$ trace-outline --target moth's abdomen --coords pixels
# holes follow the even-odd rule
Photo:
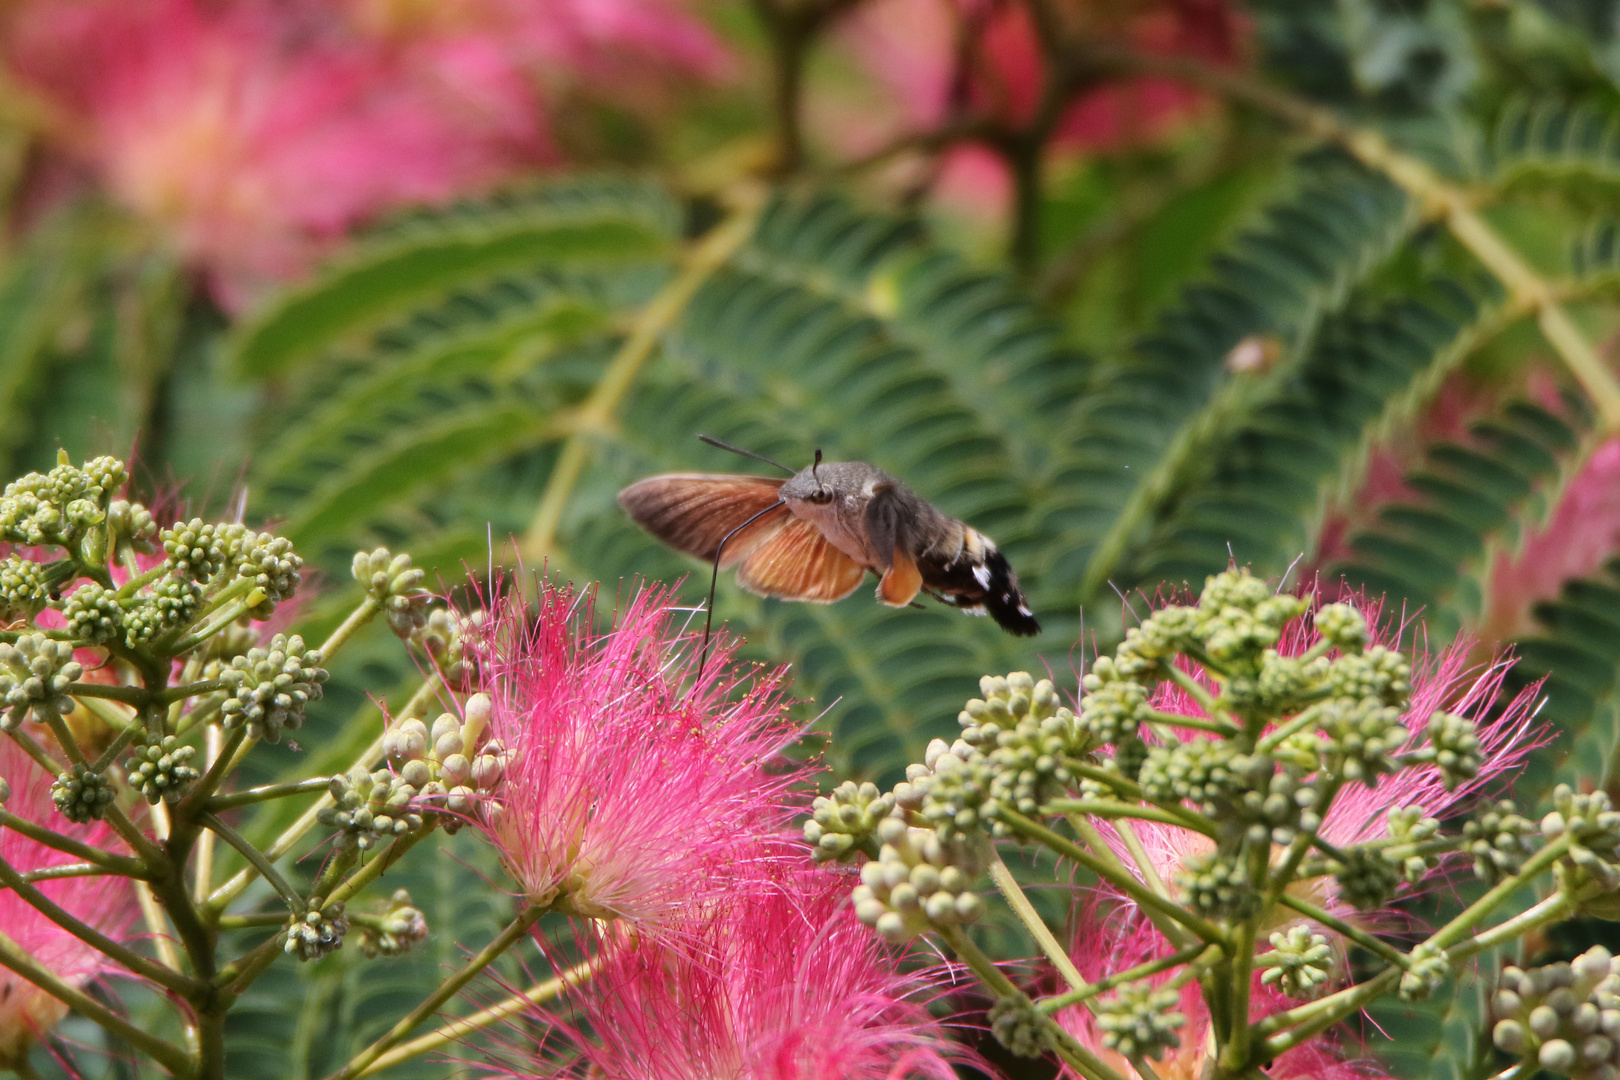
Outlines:
[[[1041,628],[1019,586],[1017,575],[991,539],[963,524],[960,545],[949,560],[924,557],[919,563],[925,585],[953,605],[972,613],[987,613],[1005,630],[1018,636],[1034,636]]]

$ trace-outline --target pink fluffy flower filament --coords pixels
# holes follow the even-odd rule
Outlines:
[[[632,599],[607,631],[597,632],[594,596],[543,585],[535,601],[512,595],[491,605],[490,616],[470,649],[492,700],[490,734],[513,754],[496,795],[479,813],[479,822],[531,903],[591,919],[624,919],[643,930],[658,928],[682,909],[726,888],[711,870],[757,839],[778,832],[784,826],[786,794],[799,776],[766,766],[796,735],[775,675],[751,677],[726,664],[733,647],[722,642],[700,681],[695,679],[696,652],[668,589],[649,587]]]
[[[939,968],[920,976],[904,972],[893,954],[856,919],[847,902],[848,881],[778,843],[741,862],[731,890],[711,902],[691,905],[680,915],[681,948],[617,935],[603,946],[603,963],[592,982],[576,996],[572,1015],[537,1009],[531,1015],[559,1037],[556,1047],[519,1042],[509,1047],[506,1077],[609,1080],[937,1080],[955,1077],[950,1061],[966,1058],[919,999],[939,990]],[[564,1040],[578,1052],[571,1058],[559,1048]]]
[[[48,919],[10,889],[0,889],[0,931],[21,951],[70,986],[80,989],[112,968],[103,954]],[[103,823],[70,824],[57,812],[50,795],[51,778],[10,738],[0,738],[0,774],[12,788],[4,809],[19,818],[63,832],[71,838],[105,850],[121,849],[111,827]],[[0,969],[0,1068],[12,1067],[25,1059],[30,1047],[66,1015],[69,1007],[9,970]],[[36,888],[70,915],[115,938],[128,930],[134,915],[134,897],[129,879],[111,875],[70,877],[39,882]],[[0,858],[21,874],[80,861],[8,828],[0,830]]]

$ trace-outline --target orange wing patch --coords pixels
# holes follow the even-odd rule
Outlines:
[[[736,580],[741,587],[758,595],[788,600],[830,603],[847,597],[858,587],[866,570],[847,555],[830,544],[814,526],[801,519],[791,517],[783,521],[772,520],[773,532],[759,540],[739,569]]]
[[[704,474],[665,474],[642,480],[620,491],[618,501],[639,525],[673,548],[705,560],[712,560],[723,538],[754,515],[777,503],[782,480],[755,476]],[[781,518],[789,514],[784,506],[781,514],[768,514],[732,537],[726,545],[721,567],[733,566],[781,526]]]
[[[922,585],[922,575],[911,555],[896,546],[891,567],[883,574],[878,587],[878,598],[888,606],[905,607],[914,600]]]

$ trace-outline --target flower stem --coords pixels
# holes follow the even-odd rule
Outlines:
[[[1437,947],[1446,949],[1462,940],[1474,926],[1519,888],[1539,875],[1567,852],[1572,841],[1570,835],[1566,833],[1529,858],[1517,874],[1499,883],[1438,931],[1428,940]]]
[[[1117,887],[1143,907],[1151,909],[1185,926],[1207,942],[1226,944],[1226,934],[1216,925],[1163,899],[1144,886],[1131,875],[1092,855],[1068,839],[1008,808],[1002,806],[998,813],[999,819],[1019,833],[1044,844],[1058,854],[1073,860]]]
[[[577,965],[565,972],[472,1015],[452,1020],[433,1032],[402,1044],[377,1057],[372,1063],[356,1073],[356,1077],[368,1076],[441,1047],[524,1010],[530,1006],[551,1000],[567,990],[576,988],[590,981],[596,973],[599,961],[595,957]]]
[[[497,937],[387,1032],[331,1076],[329,1080],[351,1080],[360,1075],[385,1052],[400,1042],[411,1030],[436,1011],[486,968],[525,936],[547,909],[529,904],[523,908],[513,920]]]
[[[1061,945],[1035,909],[1017,881],[998,853],[992,853],[989,870],[992,879],[1021,922],[1034,938],[1053,965],[1075,992],[1089,988],[1089,984],[1080,973],[1065,949]]]
[[[214,813],[224,810],[253,803],[326,790],[330,785],[330,777],[315,777],[306,780],[266,785],[211,797],[206,804],[207,811]]]
[[[1367,981],[1317,1001],[1287,1012],[1273,1015],[1255,1026],[1255,1032],[1286,1030],[1268,1037],[1260,1044],[1258,1055],[1261,1060],[1268,1060],[1308,1041],[1324,1030],[1357,1011],[1369,1002],[1387,993],[1400,976],[1400,968],[1390,967]]]
[[[1169,892],[1128,821],[1122,819],[1114,822],[1115,832],[1126,840],[1126,848],[1136,862],[1143,881],[1154,894],[1169,903]],[[1092,823],[1086,817],[1075,815],[1066,819],[1099,859],[1115,867],[1119,873],[1129,876],[1130,872]],[[1144,913],[1155,928],[1177,947],[1187,947],[1194,942],[1193,936],[1184,928],[1153,909],[1143,908]]]
[[[198,815],[198,821],[237,850],[282,897],[295,915],[302,914],[306,906],[304,900],[279,873],[265,856],[242,836],[211,813],[205,812]]]
[[[1043,807],[1041,811],[1064,815],[1077,814],[1087,814],[1098,817],[1114,819],[1132,819],[1158,822],[1193,831],[1212,837],[1216,836],[1216,826],[1205,817],[1194,825],[1182,815],[1150,805],[1135,805],[1096,800],[1057,798],[1052,800]]]
[[[382,609],[381,603],[368,592],[361,602],[338,627],[334,630],[320,647],[320,652],[324,662],[328,662],[350,639],[357,632],[372,621]]]
[[[8,828],[50,848],[76,857],[101,867],[109,873],[135,878],[144,877],[147,871],[144,862],[99,849],[13,814],[0,807],[0,828]]]
[[[1348,922],[1297,897],[1284,893],[1278,902],[1317,922],[1374,953],[1399,968],[1404,969],[1407,964],[1407,956],[1398,949]]]
[[[22,875],[5,859],[0,858],[0,882],[7,886],[21,899],[63,930],[123,965],[131,971],[183,996],[190,995],[199,988],[196,981],[134,952],[68,912],[23,879]]]
[[[196,1074],[193,1063],[183,1050],[120,1017],[98,1001],[67,983],[26,954],[5,933],[0,933],[0,964],[48,993],[158,1062],[178,1078],[190,1078]]]
[[[428,830],[393,839],[388,846],[377,854],[359,870],[345,880],[326,897],[326,902],[346,901],[372,883],[396,863],[407,851],[429,835]]]
[[[1022,993],[1006,975],[978,947],[960,926],[941,926],[937,931],[958,956],[997,997],[1011,997]],[[1042,1019],[1055,1044],[1055,1052],[1088,1080],[1126,1080],[1123,1076],[1081,1044],[1049,1017],[1042,1015]]]
[[[1143,979],[1181,965],[1189,964],[1207,954],[1213,958],[1219,954],[1220,947],[1197,943],[1170,955],[1112,974],[1085,987],[1065,994],[1044,998],[1035,1004],[1039,1011],[1049,1014],[1089,999],[1125,983]]]
[[[149,691],[141,687],[112,685],[97,683],[73,682],[65,688],[64,693],[75,698],[90,697],[108,699],[138,707],[145,705],[150,697]]]
[[[334,804],[329,791],[306,809],[304,813],[271,843],[262,849],[267,858],[274,861],[286,854],[317,824],[320,811]],[[222,912],[251,882],[254,872],[251,866],[240,871],[211,894],[206,905],[208,911],[216,915]],[[397,721],[413,717],[431,701],[443,686],[441,677],[434,673],[423,680],[422,684],[396,715]],[[357,756],[354,765],[369,766],[381,752],[383,734],[379,733],[370,745]]]

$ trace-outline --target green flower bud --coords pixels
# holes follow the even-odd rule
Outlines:
[[[303,915],[294,917],[289,924],[284,949],[287,954],[294,955],[301,961],[319,960],[340,949],[351,922],[344,913],[343,903],[324,905],[319,899],[311,897],[307,911]]]
[[[104,774],[92,771],[87,766],[76,766],[59,774],[49,792],[58,810],[72,822],[82,824],[103,818],[107,807],[117,798],[112,782]]]
[[[328,677],[319,650],[307,650],[301,637],[276,634],[268,648],[251,648],[245,656],[232,658],[231,667],[221,674],[235,684],[221,707],[222,722],[229,730],[246,724],[250,733],[269,742],[278,742],[283,728],[296,729],[302,725],[306,704],[322,697],[322,685]]]
[[[144,739],[136,743],[133,755],[126,766],[130,784],[144,796],[149,804],[157,804],[161,799],[171,804],[178,803],[201,774],[189,764],[197,752],[195,747],[180,744],[176,736],[166,735],[155,741]]]
[[[1251,916],[1259,904],[1259,897],[1242,860],[1215,852],[1190,855],[1176,876],[1176,881],[1186,895],[1189,906],[1196,912],[1207,917],[1240,920]]]
[[[1332,696],[1353,699],[1372,699],[1383,705],[1403,710],[1409,702],[1411,691],[1411,667],[1406,658],[1399,653],[1379,645],[1360,653],[1341,656],[1328,665],[1326,685]]]
[[[1144,981],[1123,986],[1115,995],[1098,1000],[1096,1020],[1104,1046],[1126,1057],[1161,1058],[1166,1051],[1181,1046],[1177,1030],[1185,1024],[1185,1016],[1175,1008],[1181,995],[1172,988],[1155,988]]]
[[[361,935],[360,948],[367,957],[403,955],[427,937],[428,927],[423,913],[414,907],[409,892],[403,888],[395,891],[379,911],[360,922]]]
[[[1446,789],[1451,792],[1461,784],[1476,777],[1483,762],[1481,747],[1472,721],[1443,711],[1436,711],[1431,717],[1427,729],[1435,762],[1441,773]]]
[[[83,667],[73,659],[74,649],[72,643],[50,639],[40,633],[22,635],[15,644],[0,643],[0,694],[5,710],[0,716],[0,730],[9,730],[17,726],[34,709],[43,707],[64,713],[72,711],[73,701],[67,694],[68,688],[83,675]]]
[[[1312,1000],[1322,995],[1332,977],[1334,966],[1333,950],[1324,935],[1312,932],[1307,926],[1295,925],[1285,933],[1272,933],[1269,939],[1276,956],[1272,964],[1262,973],[1262,984],[1279,986],[1283,993],[1295,999]]]
[[[871,782],[844,781],[827,796],[816,797],[812,805],[812,817],[804,825],[804,839],[813,846],[815,860],[822,862],[841,860],[853,856],[856,851],[876,851],[877,824],[893,812],[895,805],[894,793],[883,793]]]
[[[1054,1044],[1049,1022],[1035,1009],[1032,1001],[1024,993],[1019,992],[997,998],[987,1015],[993,1037],[1017,1057],[1038,1058],[1051,1051]]]
[[[0,564],[0,618],[7,622],[32,619],[46,607],[51,595],[51,585],[44,571],[43,564],[10,554]]]
[[[1408,1002],[1425,1000],[1443,985],[1450,972],[1450,965],[1441,950],[1426,941],[1416,946],[1409,955],[1408,969],[1402,974],[1399,985],[1399,997]]]
[[[428,604],[432,597],[420,589],[426,573],[412,566],[409,554],[392,555],[387,548],[380,547],[370,552],[355,553],[352,565],[353,576],[382,608],[392,631],[401,638],[408,638],[426,625]]]
[[[115,641],[123,636],[124,613],[117,600],[115,592],[91,581],[81,586],[67,599],[62,612],[68,630],[77,640],[94,645],[104,644]]]
[[[1346,603],[1323,605],[1318,611],[1314,620],[1315,629],[1326,640],[1345,654],[1360,653],[1367,645],[1370,636],[1365,618],[1354,606]]]
[[[1338,869],[1336,876],[1342,898],[1360,910],[1371,911],[1385,906],[1394,895],[1402,880],[1401,871],[1397,864],[1380,849],[1353,847],[1344,852],[1346,860]]]

